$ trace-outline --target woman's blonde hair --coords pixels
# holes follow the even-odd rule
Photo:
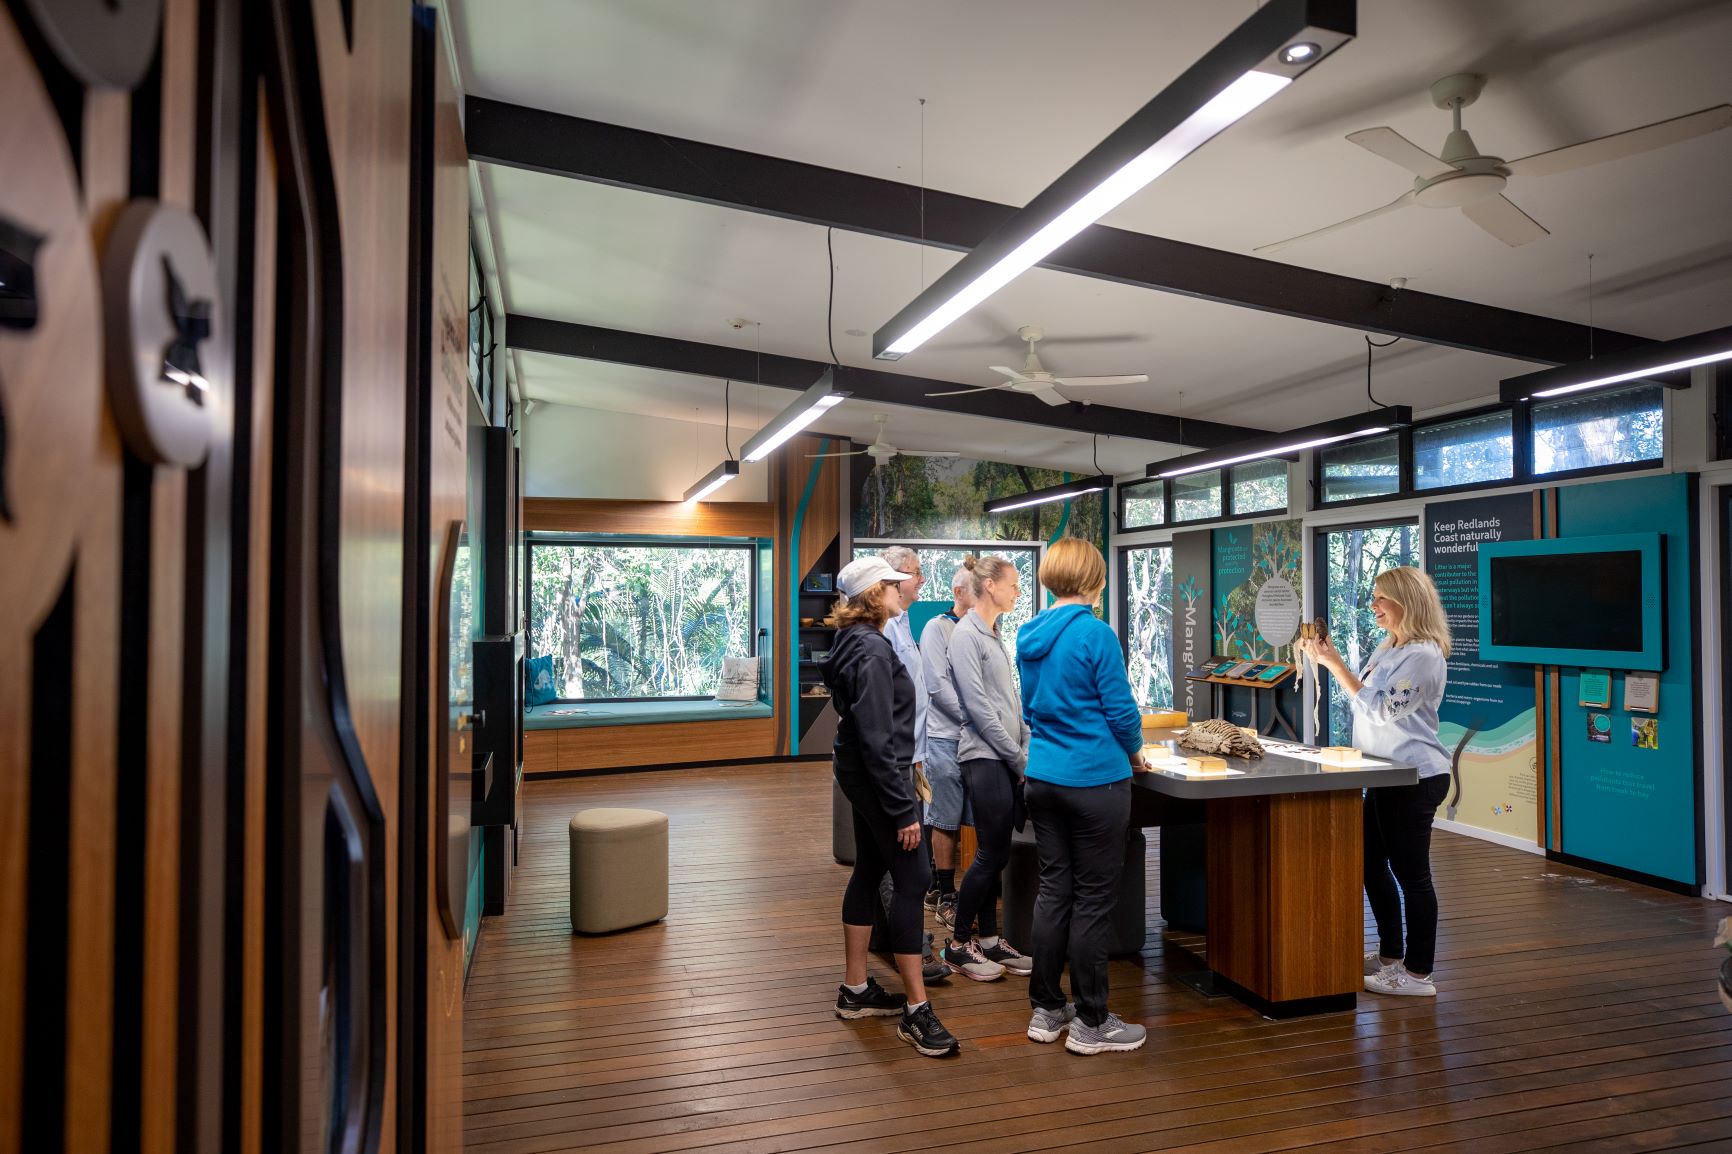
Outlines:
[[[1431,641],[1437,645],[1446,658],[1452,653],[1452,640],[1447,617],[1435,585],[1428,575],[1416,567],[1404,566],[1386,570],[1378,575],[1374,582],[1374,591],[1402,606],[1403,616],[1399,628],[1403,644],[1418,641]]]
[[[838,629],[861,622],[867,623],[881,630],[892,615],[884,602],[887,582],[878,582],[852,598],[842,594],[834,603],[827,624]]]
[[[1039,567],[1038,574],[1040,583],[1056,597],[1065,598],[1098,594],[1106,585],[1106,562],[1097,547],[1080,538],[1067,536],[1054,543],[1047,551]]]
[[[993,555],[979,557],[966,557],[963,562],[963,568],[969,572],[971,592],[977,599],[983,596],[984,582],[989,579],[1001,583],[1007,575],[1016,576],[1015,565],[1005,557]]]

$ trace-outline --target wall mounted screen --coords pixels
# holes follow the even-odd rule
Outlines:
[[[1564,666],[1606,666],[1614,669],[1657,670],[1665,667],[1663,608],[1663,539],[1656,533],[1481,543],[1480,550],[1481,656],[1489,660]]]

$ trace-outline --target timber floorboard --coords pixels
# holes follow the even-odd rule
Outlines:
[[[520,858],[505,916],[484,919],[465,994],[465,1146],[484,1151],[914,1151],[979,1145],[998,1154],[1037,1150],[1242,1152],[1525,1151],[1732,1150],[1732,1021],[1715,996],[1714,926],[1728,908],[1565,867],[1512,849],[1437,831],[1433,856],[1441,909],[1436,1000],[1360,997],[1357,1011],[1272,1023],[1232,999],[1205,1000],[1175,980],[1202,965],[1203,938],[1162,932],[1158,903],[1158,830],[1149,830],[1149,935],[1141,955],[1111,963],[1113,1008],[1151,1030],[1143,1051],[1085,1058],[1027,1041],[1026,980],[974,983],[956,976],[933,990],[934,1005],[965,1048],[955,1060],[923,1059],[896,1039],[893,1019],[840,1022],[830,1014],[840,973],[839,898],[849,871],[831,861],[828,764],[797,763],[610,775],[525,783]],[[577,809],[614,804],[660,809],[671,818],[670,914],[665,922],[612,936],[575,937],[569,928],[567,822]],[[897,989],[891,967],[875,957],[872,972]]]

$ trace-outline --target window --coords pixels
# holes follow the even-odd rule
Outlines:
[[[1267,459],[1233,466],[1231,470],[1231,513],[1236,516],[1262,512],[1286,510],[1288,503],[1288,463],[1281,459]]]
[[[877,555],[890,544],[901,543],[915,549],[925,579],[919,594],[920,601],[951,603],[950,583],[956,571],[968,556],[1001,555],[1015,564],[1019,579],[1019,594],[1014,607],[1000,618],[998,627],[1015,674],[1015,642],[1017,631],[1037,610],[1039,546],[1029,543],[1013,545],[997,542],[951,542],[929,545],[916,541],[900,542],[857,540],[852,559]]]
[[[564,700],[629,700],[710,697],[718,687],[723,656],[750,656],[755,632],[756,548],[744,543],[660,544],[651,542],[537,541],[531,541],[530,654],[552,654],[555,684]]]
[[[1165,522],[1165,481],[1158,479],[1151,479],[1121,486],[1119,490],[1120,500],[1119,530],[1123,531],[1160,526]]]
[[[1400,438],[1396,433],[1355,441],[1319,450],[1321,503],[1347,501],[1394,494],[1400,490]]]
[[[1222,475],[1219,469],[1172,477],[1173,522],[1180,522],[1219,518],[1223,515],[1222,490]]]
[[[1462,419],[1419,427],[1413,431],[1414,488],[1422,490],[1509,480],[1514,476],[1512,413],[1506,409]]]
[[[1619,466],[1662,459],[1664,450],[1663,386],[1641,385],[1629,389],[1537,403],[1532,408],[1533,473],[1540,475]]]
[[[1372,587],[1377,575],[1393,567],[1419,564],[1419,534],[1413,521],[1325,530],[1318,532],[1326,615],[1330,636],[1349,667],[1358,673],[1384,635],[1374,624],[1371,611]],[[1326,718],[1317,718],[1319,736],[1328,735],[1330,745],[1352,745],[1352,711],[1340,683],[1331,676]]]
[[[1123,597],[1121,618],[1128,674],[1135,699],[1142,709],[1171,708],[1174,698],[1171,676],[1173,575],[1170,545],[1122,549],[1124,565]]]

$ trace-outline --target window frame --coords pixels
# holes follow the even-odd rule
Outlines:
[[[1662,456],[1645,460],[1566,471],[1535,473],[1532,461],[1533,401],[1509,404],[1490,404],[1429,417],[1398,429],[1399,487],[1392,493],[1346,500],[1323,502],[1323,451],[1311,452],[1309,511],[1319,512],[1373,506],[1392,502],[1426,500],[1459,494],[1637,472],[1664,470],[1671,435],[1669,413],[1663,414]],[[1511,415],[1512,474],[1510,478],[1421,489],[1414,485],[1413,439],[1415,431],[1493,414],[1505,410]]]
[[[733,548],[745,551],[748,557],[748,593],[751,619],[746,656],[762,658],[761,640],[765,631],[763,626],[764,612],[759,598],[761,558],[764,542],[756,538],[722,537],[661,536],[638,534],[609,534],[526,531],[525,538],[523,589],[525,612],[525,660],[541,655],[534,645],[533,564],[534,551],[537,546],[606,546],[616,548],[681,548],[696,549]],[[556,697],[551,704],[613,704],[706,701],[714,699],[714,693],[698,695],[663,695],[644,697]]]
[[[1211,471],[1220,476],[1221,514],[1191,519],[1178,519],[1175,514],[1173,478],[1144,477],[1116,484],[1119,515],[1118,533],[1126,533],[1185,528],[1253,520],[1278,519],[1290,516],[1294,508],[1291,463],[1297,457],[1289,455],[1274,455],[1198,471],[1197,476]],[[1287,500],[1283,506],[1246,512],[1234,511],[1232,497],[1232,470],[1236,467],[1278,460],[1287,465]],[[1161,481],[1163,485],[1163,520],[1160,524],[1131,526],[1124,523],[1123,512],[1126,489],[1153,481]]]
[[[1171,539],[1164,541],[1148,542],[1137,544],[1120,545],[1116,549],[1115,565],[1119,580],[1117,596],[1115,600],[1121,653],[1128,674],[1130,663],[1129,628],[1129,554],[1134,551],[1166,549],[1170,556],[1174,547]],[[1172,689],[1176,703],[1178,693],[1178,686],[1173,684]],[[1169,653],[1169,677],[1171,677],[1171,657]]]
[[[1525,444],[1528,454],[1529,475],[1525,480],[1535,483],[1549,483],[1555,481],[1650,470],[1665,467],[1667,447],[1667,397],[1671,390],[1662,385],[1654,385],[1650,382],[1636,381],[1617,388],[1604,390],[1605,393],[1632,392],[1641,387],[1656,387],[1660,389],[1662,427],[1660,456],[1629,462],[1539,473],[1532,469],[1533,409],[1566,400],[1570,398],[1549,398],[1539,402],[1530,401],[1522,403],[1527,410],[1527,429]],[[1576,399],[1589,399],[1597,394],[1587,393]]]
[[[1168,524],[1169,504],[1167,498],[1170,487],[1166,478],[1145,477],[1137,480],[1121,483],[1115,486],[1117,503],[1117,528],[1119,532],[1137,532],[1165,528]],[[1130,525],[1125,513],[1127,501],[1132,498],[1128,495],[1128,490],[1147,485],[1155,485],[1160,487],[1159,503],[1162,511],[1160,522]]]

